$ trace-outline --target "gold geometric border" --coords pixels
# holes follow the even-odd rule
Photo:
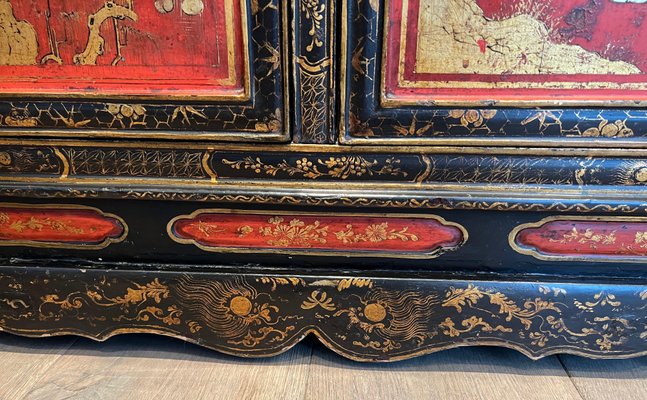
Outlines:
[[[79,210],[92,211],[105,218],[116,220],[123,228],[122,234],[116,238],[112,238],[108,237],[98,244],[69,244],[61,242],[36,241],[28,240],[0,240],[0,246],[5,247],[12,247],[17,246],[39,248],[53,248],[83,250],[100,250],[105,248],[112,244],[122,243],[129,234],[129,228],[124,219],[114,214],[104,212],[97,208],[80,205],[56,204],[35,204],[13,203],[6,203],[0,202],[0,207],[19,209],[35,209],[74,210]]]
[[[508,242],[511,248],[519,254],[528,255],[540,260],[547,261],[571,262],[574,261],[583,262],[626,263],[647,263],[647,257],[628,257],[624,256],[616,257],[606,255],[600,256],[587,255],[577,256],[570,256],[548,255],[542,253],[536,249],[520,245],[516,241],[518,235],[522,230],[540,228],[548,223],[556,221],[566,221],[611,222],[638,222],[647,223],[647,217],[623,217],[611,216],[607,217],[601,216],[552,216],[543,219],[537,222],[523,224],[516,227],[511,231],[508,237]]]
[[[317,256],[334,256],[378,258],[427,259],[439,258],[444,253],[458,250],[468,241],[469,235],[467,230],[460,224],[446,220],[440,216],[434,215],[408,214],[385,214],[343,213],[343,216],[354,217],[379,218],[391,218],[432,219],[444,226],[458,228],[462,236],[460,243],[455,246],[447,247],[440,247],[428,253],[416,252],[400,252],[342,251],[335,250],[327,251],[319,250],[269,249],[250,247],[217,247],[200,244],[197,240],[180,238],[173,231],[173,226],[177,221],[185,219],[193,219],[202,214],[244,214],[272,216],[288,215],[293,216],[326,216],[330,214],[313,212],[267,211],[258,211],[235,209],[199,209],[190,214],[177,216],[167,223],[167,233],[172,240],[181,244],[193,245],[207,252],[222,253],[246,253],[292,255]]]

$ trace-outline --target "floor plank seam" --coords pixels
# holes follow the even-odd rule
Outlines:
[[[321,347],[321,343],[318,341],[313,341],[311,337],[310,346],[310,353],[307,371],[307,375],[305,381],[303,397],[303,400],[307,400],[308,394],[308,389],[310,384],[310,380],[312,373],[312,367],[313,359],[315,348],[315,346],[320,345]]]
[[[573,377],[563,361],[560,355],[556,355],[556,357],[558,361],[564,370],[571,383],[582,400],[587,400],[586,398],[580,390],[578,386],[573,378]]]

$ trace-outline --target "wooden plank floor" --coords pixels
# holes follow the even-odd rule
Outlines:
[[[248,360],[223,355],[172,339],[147,335],[136,335],[116,337],[104,343],[96,343],[86,339],[67,338],[29,339],[0,334],[0,400],[25,399],[130,399],[223,399],[227,400],[252,399],[363,399],[453,399],[540,400],[647,399],[647,358],[616,361],[596,361],[570,356],[551,357],[534,362],[511,350],[488,348],[469,348],[447,351],[407,361],[387,364],[365,364],[348,361],[332,353],[313,340],[307,340],[282,356],[268,359]]]

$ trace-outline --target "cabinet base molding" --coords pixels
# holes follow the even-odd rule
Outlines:
[[[125,333],[152,333],[175,337],[228,354],[247,357],[272,356],[286,351],[311,333],[325,345],[342,356],[359,361],[396,361],[455,347],[477,345],[498,346],[514,349],[534,359],[560,352],[598,358],[625,358],[647,354],[647,287],[633,280],[630,284],[607,282],[589,283],[474,280],[455,276],[451,279],[372,277],[370,272],[347,274],[343,276],[308,273],[268,274],[252,269],[242,273],[222,272],[221,268],[194,272],[117,269],[17,266],[0,267],[0,327],[4,332],[33,337],[75,335],[101,340]]]

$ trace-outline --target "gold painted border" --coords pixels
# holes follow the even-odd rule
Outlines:
[[[258,191],[259,187],[299,189],[303,192],[304,186],[302,181],[283,181],[267,178],[218,181],[215,174],[208,179],[127,177],[108,176],[102,177],[70,177],[64,173],[71,168],[63,156],[64,171],[57,176],[43,177],[20,176],[19,174],[8,174],[0,177],[0,182],[70,184],[109,185],[143,185],[144,189],[163,186],[175,187],[179,184],[196,188],[235,188],[241,190],[254,190]],[[432,195],[427,190],[434,190],[438,196],[439,191],[446,191],[445,195],[462,195],[471,197],[476,193],[488,195],[506,192],[506,196],[517,196],[520,201],[530,198],[534,201],[538,199],[545,199],[550,201],[580,199],[584,191],[579,187],[554,189],[546,186],[513,187],[509,184],[488,184],[432,183],[426,184],[410,182],[382,183],[373,181],[345,182],[343,188],[369,190],[387,189],[409,190],[408,195]],[[146,148],[169,150],[177,149],[186,150],[201,150],[210,155],[215,151],[288,152],[311,152],[322,155],[337,154],[352,151],[362,154],[370,152],[396,154],[400,151],[404,154],[415,154],[421,157],[429,153],[430,149],[422,147],[360,147],[353,149],[347,146],[327,145],[292,144],[283,146],[239,144],[235,145],[223,145],[217,148],[210,144],[149,142]],[[555,156],[576,155],[581,156],[603,155],[647,157],[647,150],[617,149],[613,152],[603,149],[596,150],[592,149],[530,149],[518,148],[498,149],[478,148],[436,147],[433,152],[439,154],[455,153],[474,154],[495,154],[550,155]],[[604,196],[605,201],[616,201],[619,199],[633,198],[645,189],[641,186],[628,186],[624,189],[598,189],[593,186],[585,192],[590,196]],[[137,148],[134,143],[124,142],[96,142],[76,140],[58,142],[63,146],[76,147],[123,148]],[[50,148],[38,140],[0,139],[0,145],[35,146]],[[306,189],[339,189],[339,182],[326,182],[310,181]],[[366,197],[366,191],[354,195]]]
[[[641,257],[633,257],[623,256],[619,257],[605,256],[571,256],[545,255],[536,249],[519,245],[516,240],[519,233],[526,229],[533,229],[540,228],[548,223],[556,221],[566,221],[613,222],[640,222],[647,223],[647,217],[627,217],[611,216],[607,217],[601,216],[552,216],[543,219],[537,222],[523,224],[516,227],[511,231],[508,237],[508,242],[511,248],[519,254],[528,255],[540,260],[547,261],[552,261],[569,262],[576,261],[580,262],[629,263],[638,263],[647,264],[647,256]]]
[[[255,352],[246,349],[217,345],[211,345],[198,338],[188,336],[166,327],[152,325],[148,326],[141,325],[136,328],[129,327],[113,329],[99,334],[92,334],[88,332],[72,328],[44,329],[23,329],[0,327],[0,331],[29,338],[42,338],[64,336],[78,336],[100,343],[104,342],[114,337],[131,334],[151,334],[164,336],[185,341],[201,347],[231,356],[253,359],[259,359],[273,357],[286,353],[305,339],[308,335],[313,335],[328,349],[338,355],[357,362],[388,363],[407,360],[443,351],[460,348],[497,347],[513,350],[535,361],[551,356],[562,354],[572,355],[599,360],[620,360],[647,356],[647,351],[621,352],[610,351],[582,350],[579,346],[567,345],[554,347],[544,352],[532,351],[526,346],[495,337],[487,337],[476,341],[460,342],[451,342],[447,344],[437,346],[431,345],[417,351],[399,353],[387,358],[378,358],[370,356],[364,356],[360,353],[340,346],[319,328],[307,327],[294,334],[292,338],[284,342],[286,345],[282,347],[275,347],[268,351]],[[518,282],[508,282],[513,284]]]
[[[468,154],[473,155],[526,155],[562,157],[566,156],[625,157],[647,157],[647,137],[644,143],[628,140],[612,141],[622,146],[622,148],[609,148],[609,142],[594,141],[576,141],[581,145],[576,147],[566,147],[574,144],[572,140],[550,140],[546,142],[537,137],[534,141],[546,146],[562,144],[562,148],[544,147],[525,147],[513,146],[519,143],[509,139],[499,147],[479,145],[468,147],[462,147],[463,139],[448,139],[446,145],[423,145],[404,140],[409,145],[400,145],[398,139],[387,138],[363,140],[363,146],[351,147],[346,145],[332,144],[327,145],[291,143],[279,144],[238,142],[240,143],[218,143],[199,141],[181,141],[165,142],[158,140],[146,141],[144,147],[142,142],[110,141],[76,138],[57,138],[45,140],[32,138],[13,138],[0,136],[0,146],[26,146],[48,148],[78,147],[85,148],[127,148],[139,150],[143,147],[150,149],[161,149],[185,151],[193,150],[224,153],[228,151],[286,153],[310,152],[323,155],[347,153],[348,154],[367,154],[371,153],[397,155]],[[472,139],[465,138],[465,143],[478,141],[476,138]]]
[[[0,246],[5,247],[22,247],[45,248],[71,249],[82,250],[100,250],[105,248],[114,243],[115,244],[123,242],[129,234],[129,228],[124,219],[114,214],[104,212],[98,208],[81,205],[69,204],[37,204],[15,203],[8,203],[0,202],[0,207],[20,209],[33,209],[78,210],[94,211],[103,217],[115,220],[121,224],[123,228],[122,234],[116,238],[107,237],[102,243],[85,245],[79,244],[69,244],[61,242],[34,241],[28,240],[0,240]]]
[[[315,216],[326,217],[330,214],[318,212],[263,211],[235,209],[198,209],[190,214],[177,216],[170,220],[167,226],[167,233],[172,240],[178,243],[193,245],[205,251],[215,253],[245,253],[268,254],[319,256],[340,256],[373,258],[432,259],[437,258],[445,253],[458,250],[466,244],[469,238],[469,233],[463,226],[455,222],[448,221],[439,216],[431,214],[399,214],[381,213],[377,214],[355,213],[343,213],[343,215],[351,217],[388,218],[432,219],[444,226],[458,228],[463,236],[459,244],[452,247],[440,247],[428,253],[414,252],[384,252],[358,251],[350,250],[346,251],[330,250],[324,250],[268,249],[249,247],[220,247],[201,245],[197,240],[179,238],[173,231],[173,226],[177,221],[185,219],[194,219],[202,214],[240,214],[262,215],[270,217],[275,215],[306,216],[310,217]]]
[[[500,100],[490,99],[469,101],[445,99],[434,100],[432,95],[427,95],[428,99],[404,99],[386,95],[386,75],[384,71],[388,60],[386,56],[389,38],[390,14],[390,0],[384,0],[384,18],[382,48],[382,68],[380,79],[380,95],[381,105],[390,108],[401,106],[418,106],[422,105],[435,106],[470,107],[494,106],[529,107],[556,106],[593,106],[616,107],[647,107],[647,100],[638,101],[632,100],[582,100],[546,99],[534,101],[528,100]],[[530,89],[545,88],[551,85],[563,84],[565,82],[525,82],[521,85],[516,83],[499,82],[494,85],[484,82],[479,82],[447,81],[438,82],[420,81],[409,81],[404,78],[405,48],[408,24],[408,0],[400,0],[402,4],[402,9],[400,37],[400,48],[398,66],[398,86],[403,88],[470,89]],[[620,84],[613,82],[598,82],[598,86],[585,88],[580,90],[610,89],[617,90],[647,90],[647,83],[630,83]],[[565,89],[578,89],[578,86],[592,84],[584,82]],[[460,94],[454,97],[460,98]]]
[[[88,93],[81,90],[69,90],[57,92],[43,93],[23,92],[19,93],[1,92],[0,98],[14,98],[19,95],[27,98],[52,100],[53,99],[84,99],[133,100],[151,100],[155,101],[172,100],[236,101],[249,101],[251,97],[251,86],[249,38],[250,34],[247,0],[239,0],[241,13],[242,49],[244,63],[243,80],[243,91],[239,94],[209,95],[178,95],[168,94],[161,96],[152,94],[134,95],[127,95],[96,93]],[[233,17],[233,10],[232,5],[234,0],[224,0],[228,3],[224,5],[225,13],[228,53],[228,78],[218,80],[219,84],[231,85],[235,80],[235,56],[232,49],[235,44],[234,38],[236,33],[232,25]]]

